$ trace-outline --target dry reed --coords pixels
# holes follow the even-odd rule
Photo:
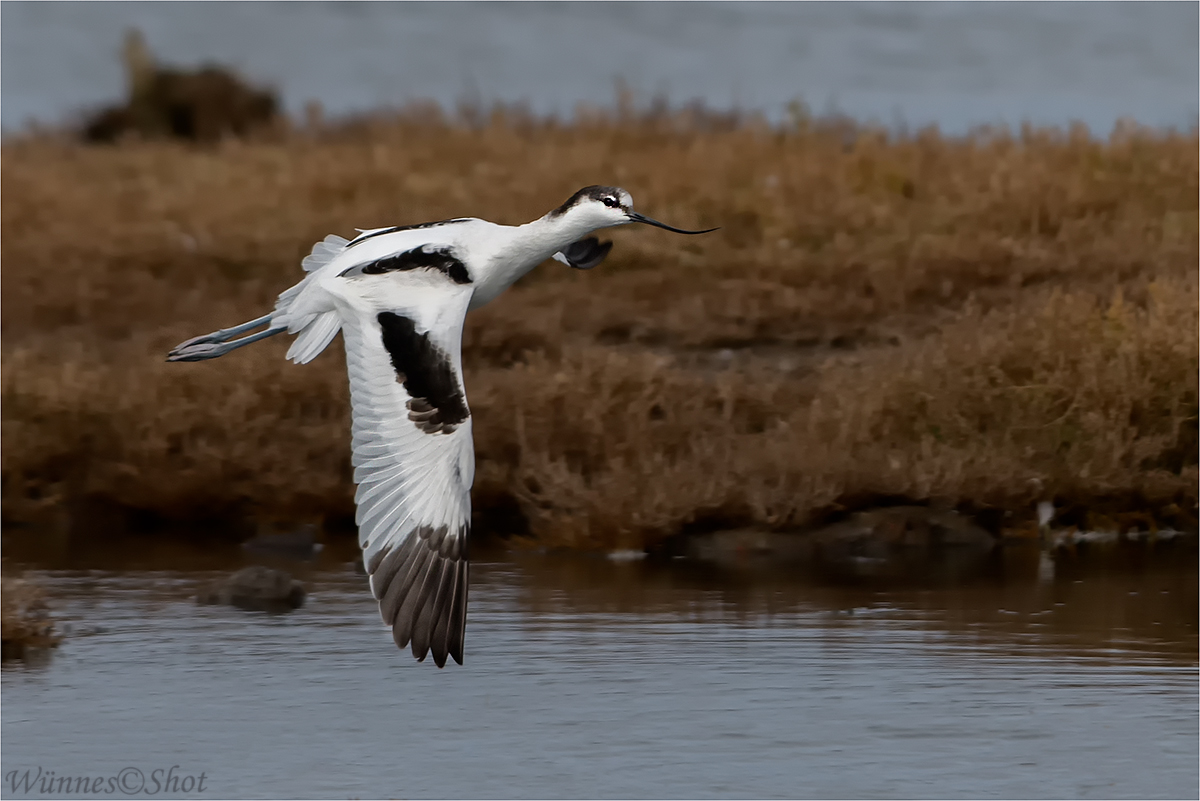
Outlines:
[[[1198,179],[1197,134],[1162,134],[1123,126],[1101,141],[1081,130],[984,131],[951,140],[930,129],[903,138],[853,124],[798,118],[785,129],[683,113],[637,116],[584,113],[570,126],[501,111],[464,121],[417,107],[396,115],[203,148],[161,141],[88,148],[48,134],[3,144],[3,494],[5,523],[38,520],[51,509],[120,510],[124,520],[247,519],[260,516],[346,520],[352,513],[344,359],[335,351],[302,368],[283,362],[284,342],[267,342],[209,364],[164,364],[163,354],[181,339],[257,316],[300,275],[297,261],[328,232],[471,214],[513,224],[538,216],[586,183],[622,184],[649,214],[679,226],[723,226],[715,235],[684,239],[648,229],[615,231],[610,260],[590,274],[545,265],[467,322],[463,352],[478,449],[477,530],[523,534],[549,545],[644,547],[680,531],[734,524],[792,528],[833,512],[899,499],[953,505],[1007,525],[1026,519],[1039,496],[1055,497],[1067,522],[1161,525],[1194,528],[1196,505]]]

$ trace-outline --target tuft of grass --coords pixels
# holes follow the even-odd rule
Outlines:
[[[43,592],[39,586],[24,578],[6,573],[0,584],[0,649],[4,660],[23,658],[29,648],[48,648],[57,645],[60,639],[48,610]]]
[[[349,412],[343,356],[336,349],[303,368],[282,361],[286,343],[269,341],[208,364],[164,364],[165,351],[185,338],[260,315],[301,274],[297,264],[313,242],[331,232],[471,214],[512,224],[539,216],[585,183],[622,184],[648,213],[675,225],[722,228],[708,237],[682,238],[649,229],[619,229],[608,262],[588,274],[546,265],[466,322],[463,360],[478,449],[477,530],[519,533],[543,544],[585,548],[646,547],[675,534],[732,524],[790,528],[832,515],[894,500],[948,504],[1015,524],[1029,517],[1038,498],[1053,497],[1068,522],[1135,513],[1154,526],[1196,526],[1198,136],[1120,127],[1104,140],[1078,130],[986,131],[951,140],[930,129],[905,138],[843,121],[800,119],[787,129],[690,113],[584,114],[572,125],[498,110],[457,119],[416,106],[400,113],[203,147],[159,141],[88,148],[51,134],[8,140],[0,150],[2,286],[3,499],[5,523],[36,521],[50,509],[122,509],[126,519],[350,518]]]

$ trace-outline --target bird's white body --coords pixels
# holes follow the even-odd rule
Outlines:
[[[468,309],[473,310],[495,299],[525,274],[566,246],[583,238],[594,230],[584,221],[566,220],[562,223],[547,223],[546,218],[521,226],[506,226],[475,218],[461,218],[425,227],[363,230],[351,248],[339,237],[328,237],[320,255],[315,253],[305,260],[312,273],[294,289],[299,290],[289,309],[289,334],[301,329],[290,318],[335,311],[336,298],[357,296],[377,306],[403,295],[411,304],[411,294],[425,288],[435,293],[442,291],[444,283],[427,274],[417,272],[405,280],[370,286],[364,291],[354,291],[338,278],[347,268],[425,246],[450,248],[470,272],[472,283]],[[277,312],[272,322],[282,320]]]
[[[344,337],[353,413],[352,440],[359,540],[375,598],[398,646],[411,645],[420,660],[431,650],[439,667],[451,656],[461,663],[467,599],[467,539],[471,521],[469,492],[474,476],[472,421],[462,380],[461,337],[466,312],[492,301],[536,265],[552,257],[583,270],[594,267],[609,250],[587,234],[600,228],[637,221],[675,230],[635,213],[627,192],[609,187],[588,187],[539,220],[520,226],[505,226],[470,217],[417,226],[364,230],[352,241],[334,235],[317,244],[302,264],[308,275],[298,284],[280,294],[274,311],[256,321],[182,343],[168,358],[183,361],[213,358],[247,343],[285,331],[296,336],[287,357],[301,364],[314,359],[341,331]],[[232,338],[265,323],[268,330],[236,340]]]

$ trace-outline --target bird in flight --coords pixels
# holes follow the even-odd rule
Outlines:
[[[167,361],[196,361],[219,357],[248,344],[285,332],[296,336],[286,355],[293,363],[308,363],[342,331],[345,343],[352,407],[352,447],[359,542],[373,595],[397,645],[423,661],[432,649],[435,664],[442,668],[449,656],[462,665],[468,591],[468,541],[474,462],[471,415],[462,381],[461,338],[466,313],[491,301],[537,265],[551,257],[576,269],[589,270],[602,262],[612,246],[590,235],[600,229],[637,222],[684,234],[706,233],[675,228],[637,213],[629,193],[616,187],[588,186],[539,219],[520,226],[506,226],[475,218],[459,218],[421,224],[364,230],[351,240],[332,235],[317,244],[302,262],[305,278],[279,295],[274,311],[246,323],[185,341],[171,351]]]

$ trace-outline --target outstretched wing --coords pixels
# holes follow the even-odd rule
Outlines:
[[[454,292],[451,280],[430,292],[414,286],[408,301],[391,311],[354,313],[344,322],[353,413],[353,457],[359,536],[373,594],[399,648],[411,644],[413,655],[422,661],[431,649],[437,666],[443,667],[449,655],[462,664],[468,590],[468,538],[470,523],[470,489],[475,471],[470,418],[461,378],[460,354],[462,324],[470,294],[469,287]],[[359,281],[390,280],[365,275]]]

